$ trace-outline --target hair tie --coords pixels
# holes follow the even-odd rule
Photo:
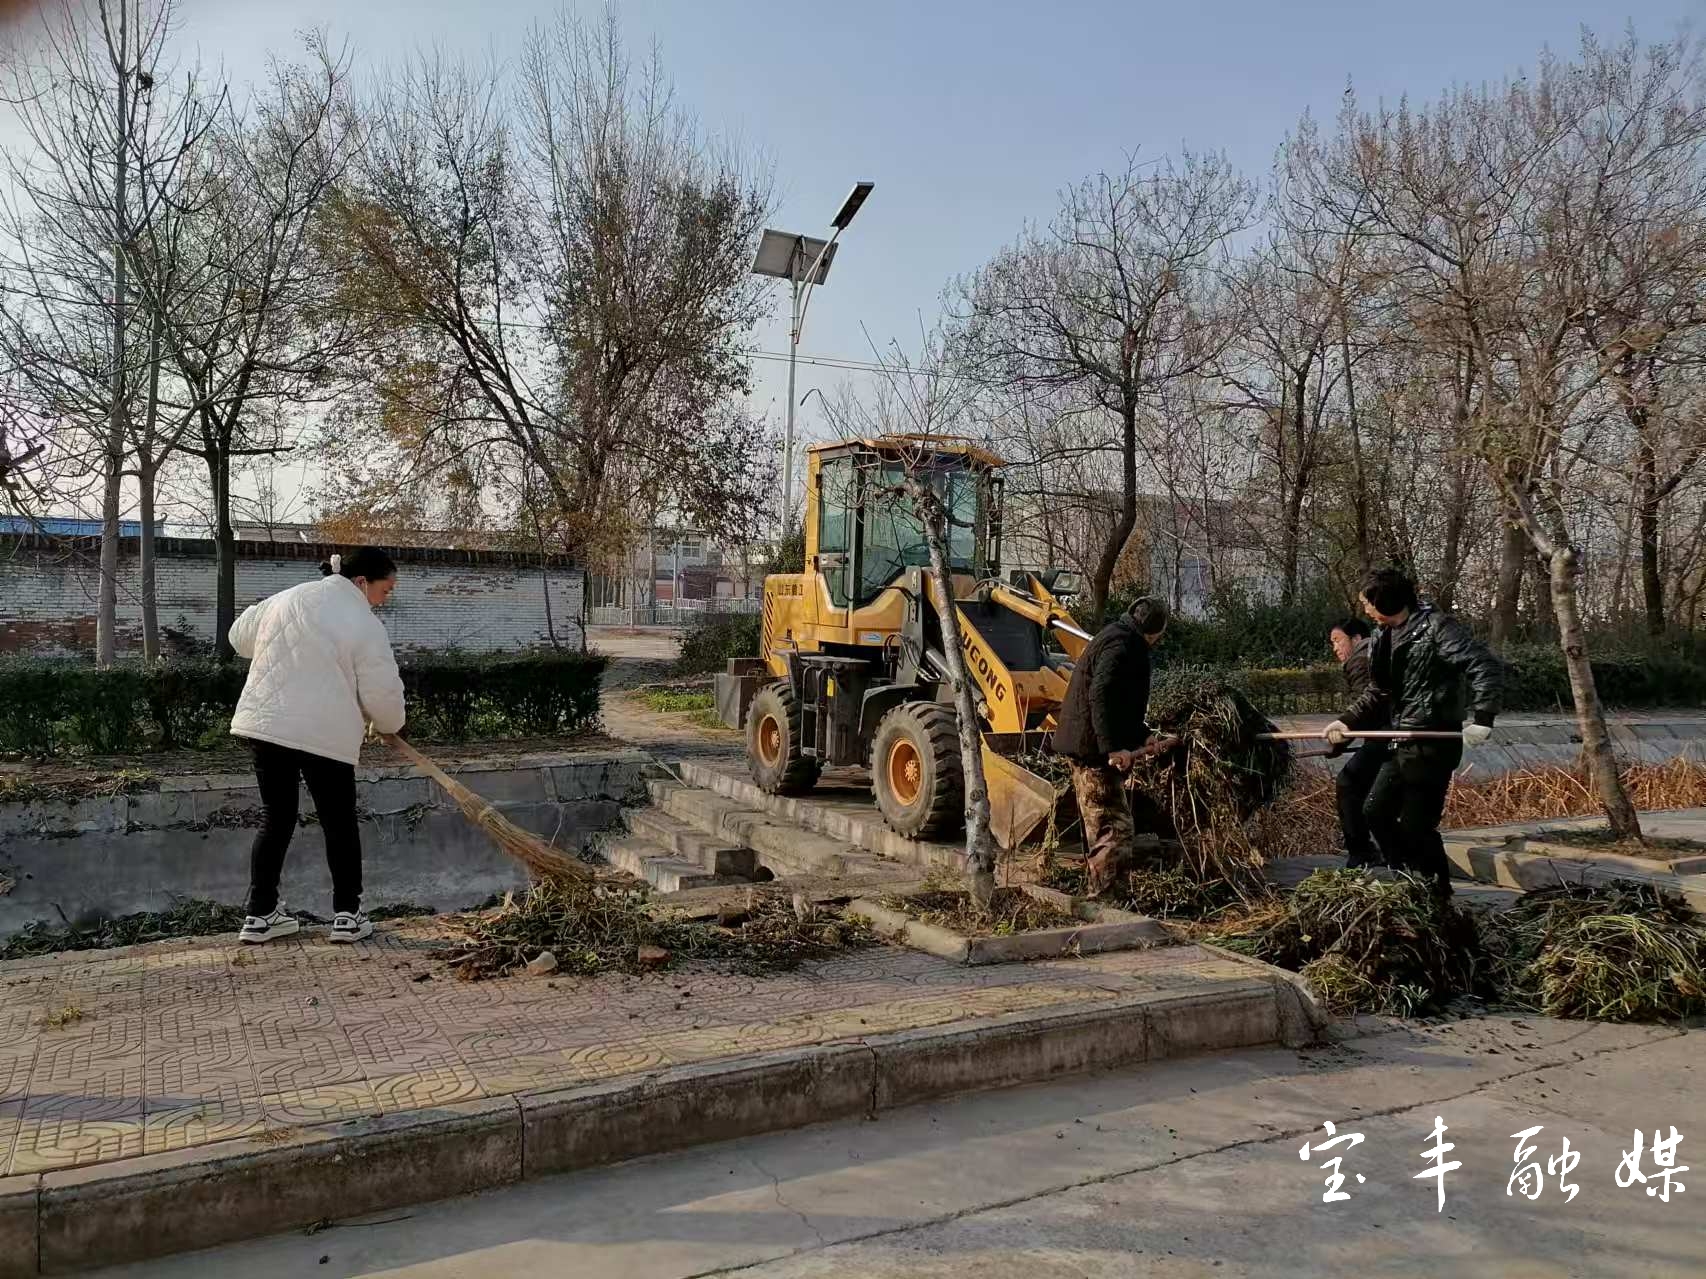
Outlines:
[[[341,575],[341,555],[337,553],[332,553],[329,558],[329,563],[334,575]]]

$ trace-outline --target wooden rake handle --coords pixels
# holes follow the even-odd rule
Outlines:
[[[421,753],[409,743],[397,735],[382,735],[384,741],[396,749],[415,765],[447,789],[455,789],[458,785],[432,761]]]
[[[1345,737],[1375,740],[1410,741],[1419,740],[1460,740],[1463,736],[1461,731],[1416,730],[1353,730],[1345,733]],[[1281,741],[1323,741],[1322,732],[1294,731],[1257,734],[1258,740]]]

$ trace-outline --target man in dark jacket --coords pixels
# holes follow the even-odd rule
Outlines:
[[[1329,753],[1334,757],[1350,751],[1350,756],[1335,777],[1337,807],[1347,856],[1347,868],[1362,868],[1383,863],[1373,840],[1363,808],[1381,767],[1390,753],[1390,744],[1384,741],[1368,741],[1352,750],[1346,742],[1333,747]],[[1361,698],[1370,685],[1371,627],[1362,618],[1348,617],[1335,622],[1328,632],[1329,643],[1340,664],[1351,700]]]
[[[1109,888],[1132,860],[1134,830],[1121,775],[1130,771],[1136,754],[1149,744],[1151,731],[1146,722],[1151,673],[1150,649],[1161,640],[1169,618],[1164,602],[1148,597],[1138,599],[1125,614],[1099,632],[1076,661],[1053,738],[1054,751],[1069,761],[1089,853],[1087,892],[1092,896]]]
[[[1323,735],[1333,745],[1348,740],[1349,731],[1390,724],[1398,730],[1461,731],[1461,738],[1399,742],[1380,770],[1364,807],[1369,826],[1389,865],[1432,879],[1438,892],[1450,894],[1449,866],[1438,831],[1452,774],[1462,758],[1463,747],[1487,741],[1498,710],[1504,675],[1502,664],[1460,621],[1418,600],[1413,582],[1396,570],[1384,569],[1370,573],[1361,592],[1365,610],[1379,627],[1370,652],[1370,686]],[[1469,687],[1466,722],[1465,677]]]

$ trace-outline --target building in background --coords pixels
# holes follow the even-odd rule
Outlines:
[[[729,546],[701,529],[658,526],[629,550],[625,561],[588,576],[588,620],[595,625],[680,625],[705,612],[757,612],[761,601],[765,569],[774,552],[769,541]]]
[[[499,550],[387,545],[399,568],[399,583],[389,603],[378,612],[399,651],[458,651],[488,653],[544,647],[583,648],[586,573],[567,558]],[[0,653],[92,655],[99,580],[99,539],[0,531]],[[214,544],[207,539],[157,538],[156,600],[164,652],[188,656],[213,650],[216,585]],[[319,576],[319,563],[340,548],[311,540],[260,541],[244,538],[237,543],[236,598],[238,610],[279,591]],[[120,541],[118,628],[120,653],[140,653],[141,629],[137,538],[128,536]]]

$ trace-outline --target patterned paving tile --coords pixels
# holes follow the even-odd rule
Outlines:
[[[136,1058],[112,1060],[74,1073],[67,1069],[44,1068],[39,1057],[21,1110],[9,1171],[18,1174],[120,1158],[140,1153],[143,1115],[142,1065],[139,1054]],[[54,1056],[56,1067],[67,1067],[73,1059],[64,1055]]]
[[[9,1165],[11,1175],[27,1174],[133,1157],[143,1151],[143,1117],[140,1109],[97,1119],[43,1113],[38,1119],[26,1114],[21,1122]],[[29,1109],[36,1108],[32,1097]]]
[[[471,1098],[559,1088],[687,1063],[1019,1011],[1248,981],[1248,970],[1189,946],[1026,965],[962,968],[916,952],[881,947],[764,978],[717,971],[466,983],[445,972],[421,938],[382,930],[371,945],[334,948],[312,933],[260,948],[240,949],[228,941],[147,946],[113,954],[0,964],[0,1172],[55,1168],[219,1141],[268,1127],[310,1124],[445,1105]],[[82,1016],[53,1029],[44,1021],[73,1000]]]
[[[429,1108],[486,1096],[472,1069],[459,1065],[447,1065],[373,1078],[369,1082],[381,1112],[386,1114]]]
[[[260,1100],[269,1121],[292,1125],[304,1125],[336,1122],[347,1119],[378,1115],[381,1107],[365,1079],[344,1083],[290,1088],[264,1094]]]
[[[182,1149],[247,1136],[264,1130],[268,1122],[267,1112],[257,1097],[234,1105],[222,1105],[210,1099],[179,1110],[145,1113],[142,1138],[142,1153],[150,1154]]]

